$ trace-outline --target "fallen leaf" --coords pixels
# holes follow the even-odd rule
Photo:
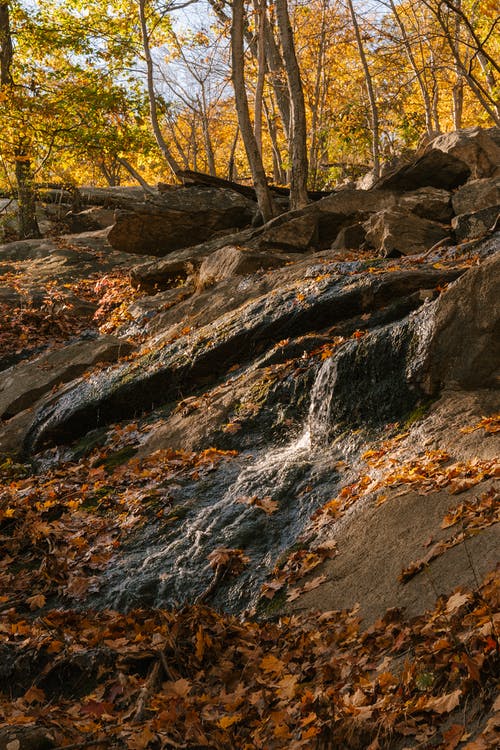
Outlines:
[[[450,614],[457,612],[463,605],[471,600],[471,595],[466,593],[461,593],[457,592],[448,599],[446,607],[446,611]]]
[[[218,724],[222,729],[226,729],[238,722],[242,719],[242,714],[234,714],[231,716],[227,716],[220,718]]]
[[[442,696],[429,698],[422,707],[426,710],[430,710],[439,714],[450,712],[459,705],[462,692],[459,688],[451,693]]]

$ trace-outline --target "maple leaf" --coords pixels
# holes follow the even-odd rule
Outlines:
[[[265,672],[269,672],[277,674],[280,674],[284,671],[285,665],[283,662],[272,654],[268,654],[262,658],[259,665],[261,669]]]

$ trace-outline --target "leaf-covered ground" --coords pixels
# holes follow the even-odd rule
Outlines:
[[[435,610],[408,624],[394,610],[367,631],[361,633],[356,612],[330,612],[319,615],[285,617],[274,623],[241,622],[203,607],[187,607],[177,612],[153,611],[81,613],[53,611],[33,620],[20,616],[13,609],[3,614],[1,623],[4,684],[0,709],[3,737],[10,726],[10,742],[29,724],[45,730],[56,746],[74,745],[143,748],[363,748],[408,747],[477,750],[494,749],[500,718],[500,703],[494,691],[498,672],[498,609],[500,590],[498,577],[490,576],[477,592],[459,591],[437,602]]]

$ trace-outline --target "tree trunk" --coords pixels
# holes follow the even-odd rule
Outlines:
[[[286,138],[289,139],[290,111],[290,105],[287,85],[283,78],[284,64],[279,49],[278,45],[275,39],[272,27],[266,14],[265,18],[264,29],[265,52],[266,62],[270,73],[269,78],[280,114]],[[225,13],[223,0],[209,0],[212,9],[224,26],[230,19]],[[244,35],[249,45],[252,55],[257,56],[257,46],[253,41],[249,34],[248,30],[244,26]]]
[[[318,52],[316,62],[314,90],[312,101],[310,106],[311,112],[310,142],[309,155],[309,167],[310,185],[313,190],[317,187],[317,182],[319,162],[319,147],[320,143],[319,128],[322,117],[322,108],[323,90],[322,81],[324,80],[325,72],[326,37],[327,25],[327,11],[329,4],[329,0],[323,0],[322,7],[320,32],[319,37]]]
[[[0,1],[0,87],[6,87],[12,85],[12,78],[10,69],[12,61],[13,53],[12,39],[10,25],[9,6],[9,2]]]
[[[237,177],[235,159],[236,150],[239,136],[239,127],[237,124],[234,137],[231,146],[230,155],[228,165],[227,179],[230,181],[236,181]]]
[[[118,157],[118,161],[120,165],[124,167],[129,173],[140,185],[146,193],[151,194],[155,194],[155,190],[152,188],[150,186],[140,174],[126,159],[122,157]]]
[[[264,36],[266,9],[266,0],[254,0],[254,7],[257,19],[257,63],[258,67],[257,78],[255,93],[254,118],[254,131],[259,151],[262,157],[262,131],[263,109],[263,95],[264,89],[266,68],[265,55],[265,40]]]
[[[235,100],[240,130],[252,175],[258,203],[264,222],[268,221],[274,216],[275,212],[258,146],[251,123],[247,96],[245,87],[244,70],[243,36],[244,16],[244,0],[233,0],[233,16],[231,30],[232,78],[235,96]]]
[[[275,121],[276,116],[273,111],[271,113],[264,98],[263,102],[266,119],[267,127],[271,141],[272,149],[273,173],[273,183],[280,185],[284,185],[286,182],[286,174],[283,166],[283,162],[278,141],[277,127]],[[270,104],[273,104],[272,99]]]
[[[209,126],[209,114],[206,100],[204,84],[201,82],[201,87],[202,95],[200,103],[200,107],[203,137],[205,148],[208,170],[209,174],[215,176],[216,174],[216,169],[215,158]]]
[[[33,177],[30,160],[24,153],[25,149],[20,147],[16,156],[15,171],[18,189],[18,221],[19,235],[20,239],[27,239],[40,238],[41,235],[36,216],[36,209],[35,192],[33,188]]]
[[[150,109],[150,118],[155,139],[167,162],[174,175],[181,169],[169,148],[164,138],[159,124],[154,83],[154,67],[150,48],[149,35],[147,27],[146,12],[146,4],[147,0],[139,0],[139,14],[143,49],[146,63],[147,75],[147,87]]]
[[[288,84],[291,107],[291,133],[290,142],[291,168],[290,191],[290,206],[292,210],[304,206],[308,203],[307,188],[308,169],[306,121],[304,97],[299,67],[295,51],[295,47],[288,9],[287,0],[276,0],[276,16],[282,48]]]
[[[364,48],[357,18],[352,0],[347,0],[356,39],[358,51],[364,72],[371,112],[372,147],[373,161],[373,175],[377,178],[380,173],[379,136],[379,126],[378,109],[372,80]]]

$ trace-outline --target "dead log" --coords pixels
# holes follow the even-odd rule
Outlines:
[[[256,200],[256,196],[255,189],[248,185],[244,185],[222,178],[211,175],[190,170],[180,170],[176,175],[182,182],[184,186],[203,186],[228,189],[235,191],[252,200]],[[273,195],[288,197],[290,192],[288,188],[272,185],[268,186]],[[308,191],[308,196],[310,200],[317,200],[330,194],[332,191]],[[169,191],[173,187],[164,183],[158,183],[158,189],[160,193]]]

